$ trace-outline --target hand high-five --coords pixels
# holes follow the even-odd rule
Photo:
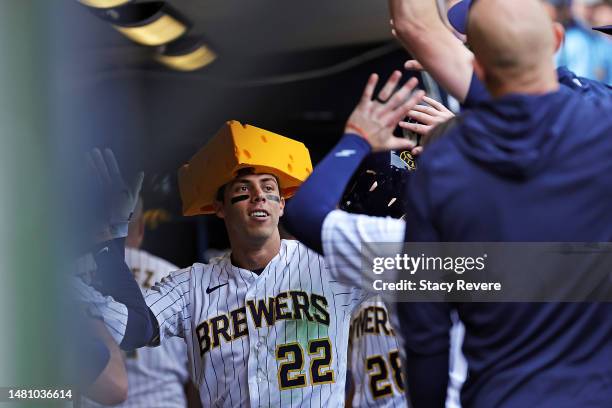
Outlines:
[[[374,152],[389,150],[411,149],[415,145],[406,139],[394,137],[393,132],[398,124],[421,100],[426,94],[420,90],[413,92],[418,83],[417,78],[412,78],[396,91],[395,90],[402,76],[401,72],[395,71],[379,93],[376,99],[372,99],[378,79],[378,74],[372,74],[367,83],[360,101],[349,118],[345,128],[345,133],[354,133],[364,138],[370,145]]]
[[[422,99],[428,105],[416,105],[412,110],[407,113],[408,117],[419,123],[403,122],[398,123],[400,127],[410,130],[424,137],[427,137],[431,130],[438,125],[447,121],[455,116],[453,112],[452,112],[439,102],[426,96]]]
[[[108,204],[108,227],[111,238],[118,238],[127,236],[128,227],[128,223],[136,205],[144,177],[143,171],[138,173],[132,183],[129,186],[124,180],[112,150],[108,149],[104,149],[104,154],[96,148],[87,154],[87,159],[90,170],[94,175],[97,184]]]

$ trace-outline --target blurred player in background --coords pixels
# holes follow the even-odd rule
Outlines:
[[[108,350],[108,361],[104,368],[96,378],[93,383],[86,387],[83,393],[84,399],[80,400],[90,399],[104,406],[114,406],[123,402],[126,400],[128,391],[128,380],[125,366],[120,348],[111,335],[102,321],[98,319],[91,319],[90,323],[92,331],[95,335],[105,346]],[[79,356],[84,361],[91,362],[94,353],[90,352]]]
[[[186,345],[180,338],[173,338],[157,348],[143,348],[125,353],[125,363],[127,371],[129,385],[127,399],[123,404],[117,405],[123,407],[168,407],[183,408],[187,406],[186,389],[189,382],[189,374]],[[125,255],[126,262],[143,292],[169,273],[178,269],[175,265],[140,249],[144,238],[145,230],[145,222],[143,214],[143,201],[141,197],[138,201],[128,227],[128,234],[125,242],[126,246]],[[90,401],[84,401],[82,407],[98,406]]]
[[[600,81],[612,86],[612,40],[592,30],[591,27],[602,25],[612,21],[612,0],[546,0],[545,3],[554,21],[561,23],[565,28],[565,38],[556,56],[558,66],[565,66],[578,76]]]
[[[401,349],[392,321],[394,316],[379,296],[370,296],[353,314],[350,331],[348,365],[349,369],[347,381],[347,407],[406,407],[407,403],[400,355]],[[416,167],[416,163],[409,151],[399,152],[386,152],[369,156],[357,171],[348,185],[340,205],[340,209],[349,212],[398,218],[404,216],[402,198],[405,188],[407,173]]]
[[[355,312],[351,321],[348,362],[350,381],[347,377],[347,396],[346,407],[403,407],[407,404],[400,352],[401,348],[391,322],[391,315],[381,298],[374,296],[364,301]]]
[[[85,232],[81,250],[88,251],[73,263],[73,275],[68,279],[71,305],[78,319],[73,325],[73,330],[77,330],[75,356],[79,369],[75,382],[79,391],[74,397],[77,402],[93,401],[104,406],[120,404],[126,400],[128,391],[128,380],[122,352],[118,346],[123,342],[126,328],[131,318],[131,323],[138,320],[138,301],[144,303],[140,292],[135,298],[125,301],[130,308],[108,296],[104,296],[91,286],[91,277],[96,273],[100,276],[111,274],[118,270],[128,271],[122,257],[118,262],[109,248],[110,242],[113,238],[127,233],[127,220],[132,209],[131,204],[126,207],[126,218],[118,217],[118,213],[109,205],[111,200],[107,200],[109,191],[104,188],[105,184],[94,169],[94,161],[104,160],[101,152],[96,149],[88,155],[88,165],[86,169],[81,168],[77,171],[85,177],[79,181],[83,190],[91,193],[93,197],[82,202],[83,217],[80,226]],[[141,177],[135,181],[134,191],[140,189]]]
[[[127,321],[127,311],[124,305],[114,302],[111,298],[103,296],[82,281],[80,277],[74,275],[69,281],[72,285],[71,292],[78,304],[77,310],[84,312],[77,321],[80,336],[77,340],[75,354],[79,369],[75,378],[76,390],[80,390],[80,396],[74,395],[76,399],[95,401],[104,406],[119,404],[127,399],[128,380],[122,354],[118,344],[122,341],[124,327]]]
[[[404,375],[402,367],[403,346],[400,337],[396,332],[399,323],[394,303],[387,307],[381,296],[373,295],[361,304],[354,314],[351,323],[349,346],[349,369],[350,381],[347,380],[347,406],[358,407],[406,407],[407,403]],[[365,159],[350,181],[340,202],[339,209],[350,213],[399,219],[405,219],[404,201],[409,173],[417,169],[417,160],[407,151],[374,153]],[[460,408],[459,393],[467,374],[467,366],[461,350],[464,328],[455,314],[453,320],[455,324],[451,330],[451,344],[449,368],[449,383],[446,408]],[[437,102],[425,97],[429,106],[438,106]],[[426,109],[422,115],[429,115]],[[430,123],[428,131],[434,128]]]

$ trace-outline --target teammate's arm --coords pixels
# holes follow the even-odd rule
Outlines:
[[[70,283],[76,300],[82,306],[84,306],[84,310],[89,317],[103,320],[107,329],[117,344],[120,344],[124,337],[127,323],[128,313],[126,306],[121,303],[117,302],[110,296],[104,296],[92,287],[84,283],[81,278],[76,276],[71,278]]]
[[[124,337],[120,345],[123,350],[131,350],[148,345],[155,336],[155,326],[149,309],[144,299],[141,291],[125,261],[125,254],[124,239],[117,239],[104,244],[94,257],[97,265],[97,270],[96,274],[99,284],[97,288],[103,294],[112,296],[116,301],[126,305],[128,312],[128,318]]]
[[[155,334],[153,338],[149,343],[150,346],[156,346],[167,337],[185,337],[185,327],[189,325],[190,313],[189,309],[191,292],[191,284],[192,268],[185,268],[185,269],[174,271],[170,273],[145,292],[145,300],[149,308],[152,321],[155,327]]]
[[[103,370],[97,377],[94,382],[85,389],[84,394],[89,398],[100,404],[107,405],[115,405],[123,402],[127,399],[128,387],[128,381],[127,374],[123,360],[121,351],[102,322],[96,319],[90,319],[93,330],[93,334],[101,341],[108,351],[108,355],[107,362]]]
[[[125,261],[125,239],[127,235],[128,223],[135,208],[144,175],[141,171],[131,184],[126,183],[113,153],[109,148],[103,152],[98,149],[93,149],[87,156],[88,168],[91,174],[91,183],[96,186],[99,194],[105,205],[99,220],[100,228],[105,231],[103,235],[108,236],[110,240],[99,245],[94,256],[97,267],[96,277],[99,285],[94,285],[102,294],[112,296],[116,301],[124,304],[128,310],[128,318],[124,337],[120,345],[125,350],[131,350],[147,345],[154,336],[154,327],[150,312],[145,302],[139,287]]]
[[[473,55],[449,29],[440,18],[437,5],[435,0],[389,0],[390,13],[393,23],[393,33],[412,56],[418,60],[425,70],[450,94],[462,103],[467,95],[473,75]]]
[[[336,208],[351,177],[362,161],[371,151],[380,151],[415,147],[407,140],[393,137],[393,131],[399,122],[425,95],[421,90],[410,95],[418,83],[414,78],[410,80],[395,93],[394,91],[401,78],[401,73],[395,71],[379,94],[377,100],[371,100],[379,77],[375,74],[371,75],[365,88],[361,99],[347,122],[343,138],[319,164],[287,206],[284,218],[284,225],[291,234],[317,252],[322,253],[321,233],[324,221],[328,214]]]
[[[124,259],[124,248],[123,239],[113,241],[107,246],[107,250],[99,252],[95,258],[102,276],[102,292],[113,297],[127,307],[128,317],[124,338],[120,345],[123,350],[131,350],[145,346],[154,346],[159,345],[163,338],[173,336],[184,337],[184,325],[188,323],[189,315],[188,307],[189,303],[191,268],[173,272],[164,277],[151,288],[147,290],[145,299]]]
[[[286,206],[283,221],[286,230],[317,253],[323,254],[321,235],[324,220],[327,216],[337,205],[341,198],[346,185],[361,162],[370,152],[370,146],[360,137],[349,133],[344,135],[340,141],[328,155],[319,163],[310,176],[302,185],[296,194]]]

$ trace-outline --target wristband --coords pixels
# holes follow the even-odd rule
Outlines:
[[[346,125],[346,129],[354,130],[356,133],[367,141],[369,138],[366,132],[361,129],[360,127],[355,125],[351,123],[347,123]]]

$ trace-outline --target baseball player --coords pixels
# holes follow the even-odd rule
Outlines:
[[[349,344],[349,363],[350,387],[347,387],[347,406],[358,407],[407,407],[401,362],[400,347],[392,322],[393,315],[379,296],[373,295],[361,304],[352,317]],[[404,190],[407,173],[416,167],[413,158],[408,151],[399,153],[387,152],[369,156],[362,164],[349,183],[340,204],[341,209],[348,212],[401,218],[403,214],[402,195]]]
[[[396,310],[388,308],[379,296],[372,296],[362,303],[354,314],[351,324],[349,344],[349,368],[350,382],[347,378],[347,407],[408,407],[402,364],[403,350],[401,339],[394,328],[399,327]],[[445,408],[461,408],[460,391],[467,375],[467,362],[461,350],[465,329],[458,316],[454,313],[450,339],[449,380]]]
[[[256,128],[230,121],[181,171],[180,178],[185,213],[214,213],[225,221],[232,253],[170,274],[149,291],[146,300],[159,325],[159,341],[174,336],[184,337],[187,343],[193,379],[199,385],[203,406],[340,406],[343,402],[350,315],[363,296],[360,290],[330,280],[321,257],[295,241],[280,240],[277,221],[283,213],[285,198],[311,170],[308,153],[302,144]],[[211,175],[202,179],[201,174]]]
[[[158,344],[173,336],[183,337],[186,341],[193,379],[199,387],[203,405],[228,407],[251,406],[343,406],[344,400],[348,335],[351,315],[364,296],[361,290],[331,278],[322,258],[298,242],[279,239],[278,220],[283,213],[285,200],[312,170],[308,152],[302,144],[260,129],[230,121],[179,173],[185,215],[214,213],[225,221],[232,252],[225,256],[169,274],[147,292],[146,301],[155,320],[155,335],[152,340],[145,329],[141,333],[128,327],[125,334],[135,340],[129,345]],[[386,107],[385,111],[403,114],[413,106],[413,99]],[[399,92],[406,96],[414,84],[410,83]]]
[[[402,347],[394,329],[398,325],[395,307],[390,313],[386,305],[379,296],[372,296],[361,305],[353,317],[349,351],[353,390],[349,395],[352,407],[373,406],[395,407],[407,405],[401,361]],[[352,177],[340,202],[339,209],[350,213],[398,219],[405,219],[404,201],[409,173],[416,170],[416,161],[409,151],[374,153],[366,158]],[[459,391],[465,379],[467,368],[461,349],[463,334],[463,326],[458,320],[451,332],[451,343],[450,380],[446,407],[459,407]]]
[[[168,407],[185,408],[187,404],[184,386],[189,380],[189,376],[186,345],[182,339],[172,338],[159,347],[155,348],[144,348],[124,353],[125,362],[129,385],[127,399],[120,407]],[[170,272],[180,269],[174,265],[145,251],[139,249],[144,237],[143,203],[141,198],[137,205],[129,225],[126,240],[125,260],[143,292]],[[89,399],[82,402],[83,407],[99,407]]]
[[[379,407],[405,407],[407,403],[405,395],[404,379],[401,365],[400,346],[391,323],[391,317],[385,304],[379,297],[375,296],[363,302],[354,314],[351,323],[349,346],[349,369],[351,389],[347,389],[347,406],[358,407],[374,406]]]

